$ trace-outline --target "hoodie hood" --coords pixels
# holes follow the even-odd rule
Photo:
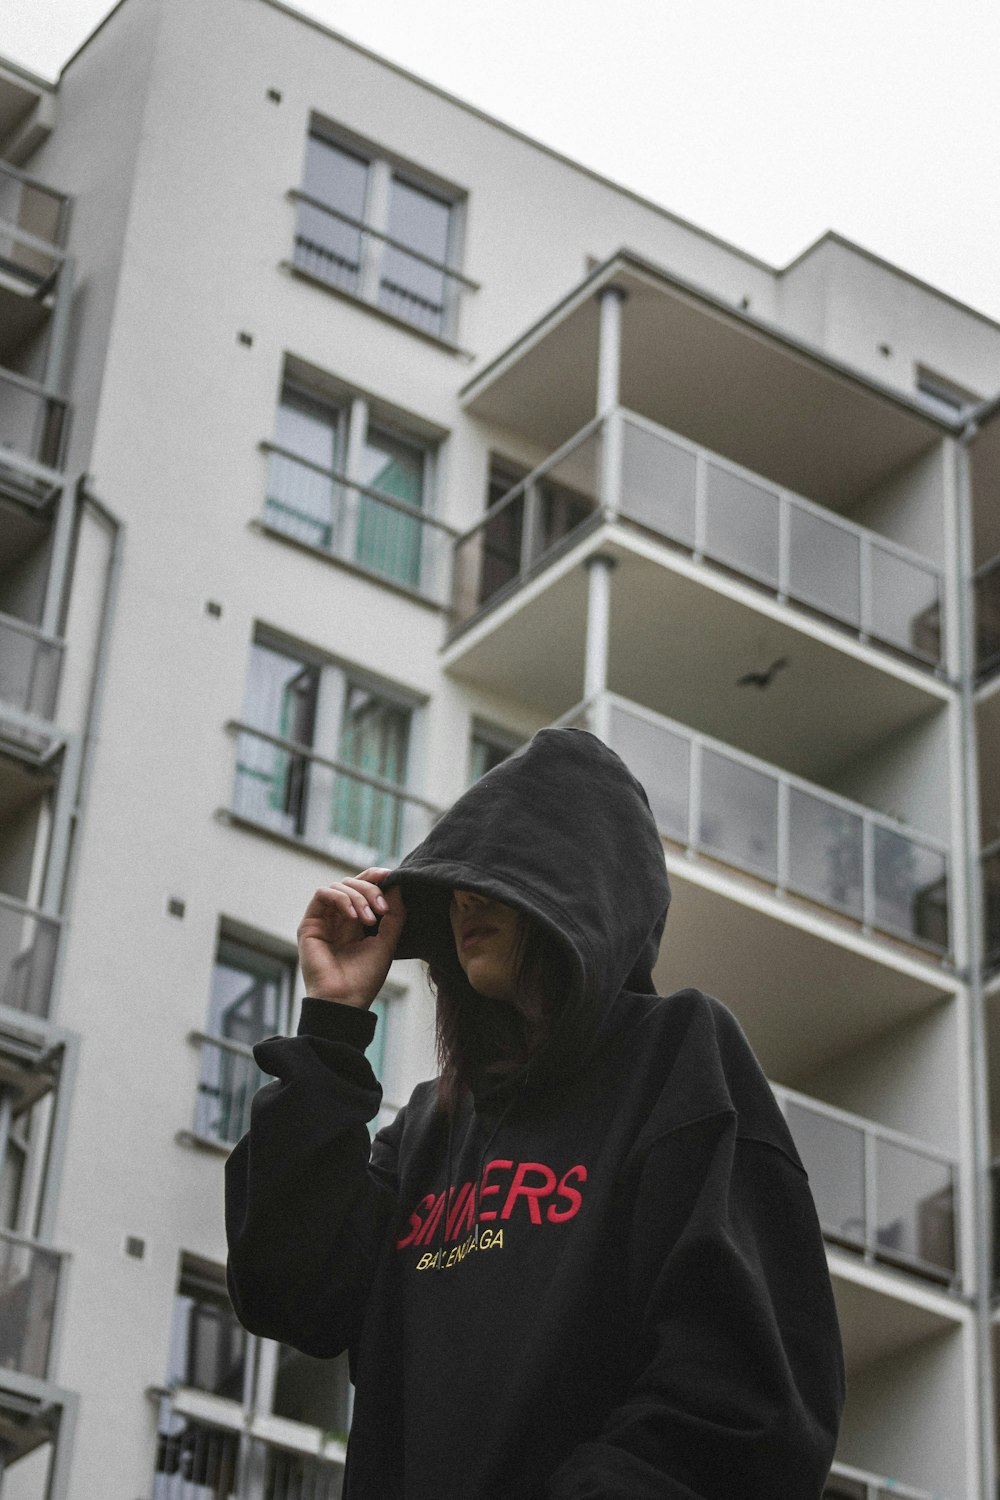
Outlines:
[[[571,1027],[578,1044],[592,1040],[621,989],[654,992],[652,977],[670,898],[662,844],[642,786],[615,752],[586,730],[544,728],[524,747],[470,787],[384,882],[384,888],[400,885],[408,913],[396,957],[416,957],[447,966],[457,961],[447,912],[453,888],[462,888],[490,896],[523,913],[546,930],[568,954],[573,978],[560,1033]]]

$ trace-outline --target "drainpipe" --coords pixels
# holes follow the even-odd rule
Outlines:
[[[963,798],[965,819],[967,941],[974,1154],[974,1184],[973,1221],[976,1244],[976,1278],[975,1299],[979,1408],[981,1495],[992,1498],[997,1492],[997,1468],[994,1441],[994,1387],[991,1278],[993,1234],[990,1169],[989,1090],[987,1062],[987,1033],[982,970],[984,946],[982,912],[982,875],[980,862],[979,789],[975,711],[975,659],[972,517],[969,449],[979,428],[969,422],[954,448],[957,563],[952,580],[953,587],[957,576],[960,605],[959,636]]]

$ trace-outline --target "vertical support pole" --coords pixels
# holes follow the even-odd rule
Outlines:
[[[48,394],[55,395],[61,391],[65,374],[66,349],[73,290],[74,260],[67,255],[61,264],[57,280],[45,362],[44,384]]]
[[[589,719],[592,730],[599,738],[606,739],[609,723],[607,696],[610,631],[611,575],[617,561],[607,554],[597,553],[587,559],[588,581],[587,616],[584,669],[584,700],[591,705]]]
[[[597,415],[603,419],[600,434],[599,504],[602,510],[611,517],[618,514],[621,504],[623,453],[623,429],[619,411],[622,331],[622,309],[626,295],[622,289],[610,284],[598,293],[600,314],[597,383]]]
[[[60,634],[68,598],[69,572],[75,523],[79,506],[78,491],[68,484],[64,484],[58,502],[53,534],[53,539],[40,628],[45,635],[56,636]]]

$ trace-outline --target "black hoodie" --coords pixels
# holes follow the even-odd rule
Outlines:
[[[255,1096],[251,1128],[227,1162],[228,1286],[245,1327],[319,1357],[350,1350],[356,1398],[344,1494],[348,1500],[773,1500],[819,1500],[833,1454],[844,1392],[840,1341],[824,1250],[806,1176],[772,1094],[737,1022],[721,1004],[693,990],[657,997],[651,976],[670,898],[661,844],[641,786],[613,752],[585,731],[548,730],[473,786],[385,882],[401,884],[408,914],[397,955],[455,962],[446,906],[453,886],[484,893],[527,913],[559,941],[571,967],[568,991],[552,1040],[523,1073],[463,1101],[451,1122],[437,1107],[435,1084],[422,1084],[369,1150],[368,1128],[382,1094],[363,1053],[376,1025],[370,1013],[318,999],[304,1000],[297,1038],[271,1038],[254,1049],[260,1067],[278,1078]]]

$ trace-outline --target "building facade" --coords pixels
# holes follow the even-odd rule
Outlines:
[[[315,885],[406,852],[468,783],[547,723],[584,724],[621,752],[648,788],[675,895],[657,975],[661,991],[696,984],[733,1008],[765,1067],[812,1176],[847,1348],[850,1399],[827,1500],[996,1500],[995,1365],[1000,1354],[989,1189],[1000,1116],[1000,326],[831,233],[778,270],[561,157],[272,0],[123,0],[52,84],[0,63],[0,1495],[5,1499],[335,1500],[351,1413],[346,1368],[244,1334],[225,1298],[222,1169],[259,1082],[250,1046],[296,1024],[295,926]],[[419,964],[403,964],[382,997],[374,1060],[390,1113],[432,1069],[431,1002]]]

